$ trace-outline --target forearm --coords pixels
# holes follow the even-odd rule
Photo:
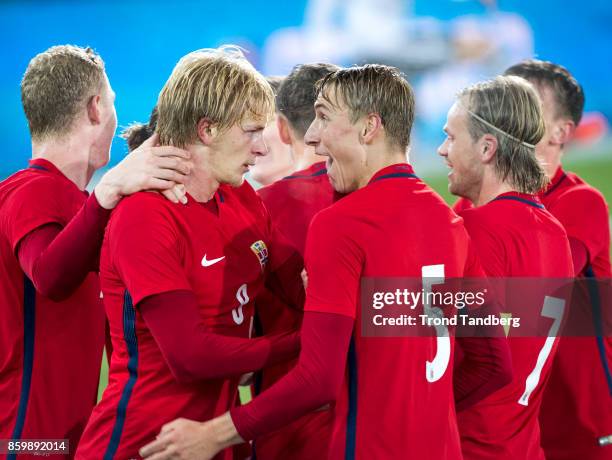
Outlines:
[[[304,317],[304,324],[302,330],[302,350],[297,365],[282,379],[248,404],[233,408],[230,413],[232,421],[241,438],[250,440],[275,430],[304,415],[324,405],[334,401],[340,389],[345,371],[346,357],[354,322],[352,318],[334,314],[307,312]]]
[[[454,393],[457,411],[464,410],[511,382],[512,378],[512,362],[510,352],[506,337],[465,337],[456,339],[456,345],[462,349],[462,360],[456,365],[453,376]]]
[[[213,333],[206,329],[202,323],[196,298],[191,291],[173,291],[146,298],[138,304],[145,321],[159,346],[170,369],[177,380],[183,382],[190,382],[199,380],[231,377],[258,370],[296,357],[299,351],[299,334],[294,332],[252,339],[227,336]]]

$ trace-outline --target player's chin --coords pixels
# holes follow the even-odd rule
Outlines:
[[[244,183],[246,172],[244,173],[240,173],[235,175],[228,179],[226,183],[234,187],[239,187]]]

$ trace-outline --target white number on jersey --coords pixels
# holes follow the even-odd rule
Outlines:
[[[247,292],[247,284],[242,284],[239,288],[236,293],[236,298],[240,304],[238,307],[232,310],[232,315],[234,322],[238,325],[242,324],[244,320],[243,306],[247,304],[250,300]]]
[[[534,391],[540,380],[542,370],[551,352],[563,317],[565,306],[565,301],[561,299],[553,297],[545,296],[544,304],[541,313],[542,316],[553,319],[553,323],[549,331],[548,336],[542,348],[539,353],[535,366],[533,370],[526,379],[525,390],[523,394],[518,401],[519,404],[526,406],[528,405],[530,395]]]
[[[428,382],[432,383],[442,378],[448,366],[450,360],[451,350],[449,332],[446,326],[442,325],[436,325],[437,350],[434,359],[426,362],[426,378]],[[422,266],[423,293],[424,297],[423,302],[424,314],[430,317],[442,317],[443,313],[441,309],[437,307],[431,307],[429,300],[431,296],[429,294],[433,285],[444,283],[445,277],[444,264],[438,265]]]

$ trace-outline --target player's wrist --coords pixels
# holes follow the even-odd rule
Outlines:
[[[219,451],[236,444],[245,442],[239,434],[228,411],[226,413],[210,421],[203,424],[203,429],[208,423],[214,434],[213,439]]]
[[[94,189],[95,196],[100,206],[106,209],[114,209],[122,197],[120,190],[120,186],[113,181],[111,177],[106,177],[110,174],[106,174],[96,186]]]

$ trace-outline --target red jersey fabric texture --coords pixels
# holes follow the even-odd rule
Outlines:
[[[511,350],[514,375],[512,382],[465,411],[458,412],[458,421],[464,457],[469,459],[544,460],[544,453],[540,445],[540,434],[538,418],[543,393],[546,386],[559,340],[554,337],[512,337],[511,330],[508,339]],[[566,233],[561,225],[545,208],[537,196],[510,192],[501,194],[485,205],[460,212],[480,258],[483,268],[490,277],[510,277],[573,278],[573,268],[569,244]],[[542,310],[546,299],[524,292],[520,294],[523,301],[533,302],[533,310]],[[561,325],[562,315],[556,321]]]
[[[303,256],[306,242],[307,230],[313,217],[320,211],[328,207],[339,197],[330,184],[324,162],[318,162],[308,168],[294,173],[258,191],[275,225]],[[333,412],[327,406],[302,417],[272,433],[258,438],[254,444],[258,458],[263,459],[290,457],[296,460],[322,458],[326,455],[332,428]],[[301,328],[303,312],[289,308],[267,289],[256,300],[258,322],[262,333],[267,334],[294,330]],[[266,368],[260,375],[255,389],[258,393],[268,388],[295,366],[296,360]]]
[[[549,384],[546,389],[542,406],[541,417],[542,443],[548,460],[567,460],[579,458],[583,460],[602,460],[612,458],[612,443],[600,445],[599,440],[612,436],[612,337],[561,337],[557,355],[554,361]],[[547,189],[540,194],[543,204],[563,225],[569,237],[581,242],[588,252],[588,260],[585,269],[576,275],[581,278],[610,278],[612,274],[610,266],[610,235],[608,206],[602,194],[575,174],[559,168]],[[590,304],[593,309],[595,321],[603,321],[596,309],[609,309],[611,305],[602,305],[588,292],[580,292],[575,295],[589,296],[585,304]]]
[[[95,264],[98,248],[95,239],[103,230],[107,218],[93,197],[89,197],[50,162],[42,158],[30,161],[29,168],[16,173],[0,183],[0,307],[3,311],[0,332],[0,439],[68,439],[72,456],[96,400],[104,338],[104,316],[97,274],[89,272]],[[52,227],[56,235],[45,249],[38,244],[38,251],[44,250],[53,257],[43,257],[43,264],[30,273],[25,273],[21,266],[32,267],[41,256],[25,245],[23,250],[30,255],[25,263],[17,258],[21,243],[33,237],[39,229]],[[38,284],[43,278],[52,278],[48,286],[61,300],[55,301],[39,293],[29,276],[33,275]],[[69,241],[87,249],[74,259]],[[80,267],[74,280],[73,262]]]
[[[309,276],[305,314],[318,313],[336,325],[337,332],[326,339],[334,348],[327,347],[323,352],[307,341],[317,334],[305,322],[302,331],[302,349],[297,366],[283,379],[248,405],[232,409],[231,414],[238,431],[245,437],[256,436],[324,403],[334,399],[334,426],[328,458],[375,458],[462,459],[453,398],[452,357],[453,339],[448,337],[388,338],[366,338],[361,335],[360,278],[365,277],[421,277],[434,266],[437,274],[444,277],[483,276],[461,218],[454,214],[437,194],[415,176],[410,164],[398,164],[383,169],[374,175],[367,186],[348,195],[316,216],[310,227],[306,249],[306,266]],[[303,362],[318,358],[333,361],[338,355],[347,363],[339,390],[325,386],[337,379],[304,369]],[[315,379],[321,399],[315,400],[302,392],[310,379]],[[351,336],[342,333],[348,319],[354,322]],[[445,348],[450,352],[442,359],[436,359],[436,355]]]
[[[153,440],[163,425],[178,417],[204,421],[224,413],[234,403],[239,376],[186,383],[178,383],[165,361],[163,354],[143,319],[139,304],[148,297],[174,291],[191,291],[195,296],[204,327],[212,333],[234,337],[248,338],[251,333],[254,298],[262,288],[265,276],[284,266],[292,252],[272,243],[274,233],[264,205],[247,182],[238,188],[222,185],[214,195],[216,208],[198,203],[189,194],[187,205],[171,203],[158,194],[142,192],[124,199],[115,210],[108,225],[101,254],[101,280],[113,347],[108,387],[90,419],[77,453],[77,458],[138,458],[138,448]],[[230,449],[220,453],[219,458],[231,458]]]

